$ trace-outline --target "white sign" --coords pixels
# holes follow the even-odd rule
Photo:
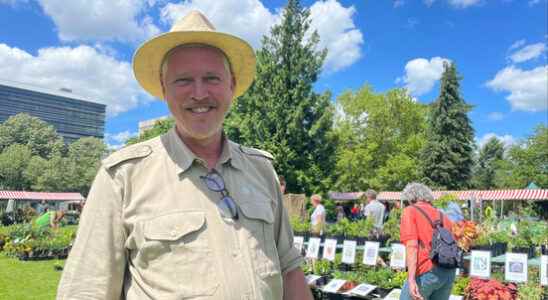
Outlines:
[[[456,268],[455,273],[456,276],[459,276],[461,272],[460,273],[460,268]]]
[[[379,242],[372,242],[368,241],[365,243],[363,259],[363,264],[375,266],[376,264],[379,250],[380,244]]]
[[[491,251],[487,251],[471,250],[470,269],[470,276],[482,278],[489,278],[491,274]]]
[[[305,276],[305,280],[309,286],[311,285],[315,285],[315,283],[320,277],[321,279],[321,276],[310,274],[312,275],[307,275]]]
[[[394,289],[383,299],[386,300],[399,300],[400,298],[401,293],[401,289]]]
[[[548,284],[548,255],[542,255],[540,261],[541,266],[540,267],[540,277],[541,285],[547,286]]]
[[[294,239],[294,247],[301,253],[303,248],[304,242],[304,237],[300,236],[295,236]]]
[[[346,240],[345,240],[343,244],[342,260],[340,260],[344,263],[349,264],[354,264],[355,260],[356,250],[356,241]]]
[[[515,282],[527,282],[527,254],[517,253],[506,253],[505,274],[505,280]]]
[[[337,240],[335,239],[326,239],[324,243],[323,253],[322,258],[330,261],[334,261],[336,252]]]
[[[333,293],[337,293],[342,286],[346,283],[346,280],[338,279],[334,279],[330,281],[323,289],[324,292]]]
[[[344,294],[352,295],[365,296],[372,292],[377,287],[369,284],[360,284],[358,285],[346,293]]]
[[[391,246],[392,252],[391,250],[390,261],[390,266],[393,268],[400,269],[404,269],[406,265],[405,266],[406,260],[406,249],[404,245],[402,244],[392,244]]]
[[[463,296],[450,295],[449,299],[447,300],[463,300]]]
[[[312,238],[310,238],[308,242],[308,246],[306,254],[306,257],[309,258],[317,259],[318,257],[321,239],[320,241],[320,238],[314,237]]]

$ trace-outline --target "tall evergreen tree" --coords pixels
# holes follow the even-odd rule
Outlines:
[[[496,187],[495,179],[496,173],[501,160],[503,159],[504,153],[504,146],[502,142],[496,137],[491,137],[480,150],[478,160],[476,164],[474,184],[475,188],[488,189]]]
[[[467,113],[472,107],[466,104],[460,93],[460,77],[457,73],[455,63],[445,63],[441,82],[440,95],[432,104],[427,140],[423,153],[423,174],[426,180],[432,185],[439,188],[458,189],[468,187],[472,172],[474,143],[474,131]]]
[[[226,131],[230,138],[242,144],[263,149],[272,153],[275,157],[274,165],[278,173],[284,175],[287,181],[287,191],[292,192],[307,192],[326,191],[329,185],[329,179],[335,164],[335,152],[336,144],[332,142],[333,108],[330,103],[331,94],[327,93],[320,95],[313,92],[312,88],[320,73],[326,54],[326,50],[317,51],[319,37],[316,32],[310,33],[309,11],[301,6],[299,0],[289,0],[283,14],[282,22],[272,28],[270,36],[263,37],[262,48],[257,51],[257,77],[250,90],[236,101],[225,123]]]

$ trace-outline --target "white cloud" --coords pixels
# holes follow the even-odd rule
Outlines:
[[[454,7],[457,8],[466,8],[477,4],[482,0],[449,0],[449,4]]]
[[[405,27],[409,29],[413,29],[417,26],[416,25],[420,23],[420,22],[417,18],[411,17],[412,18],[408,18]]]
[[[511,94],[505,98],[510,102],[513,110],[529,111],[534,112],[546,110],[548,107],[548,66],[540,66],[530,70],[523,70],[514,66],[510,66],[503,69],[496,74],[494,79],[487,82],[486,85],[495,91],[505,91]]]
[[[176,20],[182,17],[192,10],[207,11],[207,15],[218,31],[226,32],[240,37],[247,41],[256,49],[260,48],[263,35],[268,35],[272,26],[280,23],[282,12],[279,8],[275,13],[271,12],[258,0],[241,1],[237,0],[226,0],[222,1],[212,0],[189,0],[178,4],[169,3],[161,9],[161,15],[163,22],[171,24]],[[320,37],[320,47],[329,49],[324,68],[329,72],[334,72],[342,69],[356,62],[361,56],[361,46],[363,42],[362,34],[353,22],[352,17],[356,11],[353,6],[345,8],[336,0],[316,1],[310,8],[311,18],[311,30],[317,30]]]
[[[352,19],[356,11],[353,5],[345,9],[337,0],[327,0],[325,1],[318,1],[314,3],[310,9],[311,25],[311,29],[316,30],[320,37],[319,48],[327,48],[328,52],[325,63],[324,68],[327,72],[335,72],[353,64],[361,57],[361,46],[363,43],[363,36],[359,29],[357,29]]]
[[[241,1],[239,0],[226,0],[222,1],[214,0],[188,0],[178,4],[169,3],[161,9],[161,16],[163,21],[167,23],[172,24],[192,10],[198,10],[203,12],[207,12],[207,17],[214,25],[218,31],[224,32],[236,35],[249,42],[254,48],[258,48],[260,44],[262,36],[269,32],[271,26],[280,20],[280,15],[271,13],[260,1],[256,0]]]
[[[484,146],[491,138],[495,137],[500,140],[503,144],[505,148],[507,148],[513,145],[517,142],[515,138],[511,135],[505,134],[507,135],[498,135],[494,133],[487,133],[480,138],[476,138],[478,145],[480,148]]]
[[[126,111],[152,99],[144,93],[135,80],[129,63],[117,60],[88,46],[49,48],[39,49],[36,57],[23,50],[14,47],[12,48],[5,44],[0,44],[0,76],[10,80],[25,83],[56,90],[62,87],[71,89],[74,94],[83,96],[93,101],[107,105],[107,114],[111,116]]]
[[[528,3],[529,6],[533,6],[541,2],[539,1],[541,0],[530,0]]]
[[[448,0],[448,3],[455,8],[461,8],[463,9],[468,7],[471,6],[479,4],[482,0]],[[423,0],[424,4],[428,6],[429,7],[433,5],[433,3],[437,0]]]
[[[152,23],[152,19],[148,16],[140,16],[149,5],[155,3],[144,0],[96,0],[92,1],[82,0],[72,0],[68,1],[60,0],[38,0],[44,11],[44,12],[52,18],[57,27],[59,38],[64,41],[116,40],[121,41],[140,41],[159,33],[159,29]]]
[[[513,43],[508,50],[510,51],[518,48],[524,45],[525,45],[526,41],[525,39],[520,39],[522,40],[519,40]]]
[[[403,0],[394,0],[393,7],[396,8],[403,6],[405,3],[405,1]]]
[[[535,44],[531,44],[524,47],[518,50],[508,57],[515,63],[519,63],[536,58],[543,54],[546,50],[546,45],[543,43],[537,43]]]
[[[434,57],[429,60],[424,58],[417,58],[408,62],[405,67],[405,75],[401,78],[397,78],[396,83],[403,82],[411,95],[415,96],[419,96],[430,92],[434,85],[441,77],[444,70],[443,66],[444,62],[450,62],[448,59],[439,57]]]
[[[105,138],[110,142],[113,141],[117,143],[115,144],[121,144],[125,143],[128,139],[137,135],[137,133],[135,132],[131,132],[128,130],[114,134],[108,133],[105,134]]]
[[[504,119],[504,114],[500,112],[492,112],[488,114],[487,118],[491,121],[499,121],[503,119]]]

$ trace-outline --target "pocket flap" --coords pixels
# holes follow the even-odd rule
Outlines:
[[[274,217],[273,213],[272,208],[268,202],[245,202],[240,204],[240,208],[242,212],[247,218],[252,219],[260,220],[270,224],[274,223]]]
[[[198,230],[205,224],[205,216],[204,212],[194,211],[196,212],[181,212],[164,215],[153,218],[149,220],[145,223],[144,234],[147,239],[173,241]]]

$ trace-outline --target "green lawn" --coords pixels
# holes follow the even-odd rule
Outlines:
[[[0,253],[0,300],[17,300],[38,299],[42,300],[55,299],[56,291],[60,278],[61,272],[54,269],[54,264],[64,265],[64,260],[27,261],[21,261],[17,259],[8,257]]]

